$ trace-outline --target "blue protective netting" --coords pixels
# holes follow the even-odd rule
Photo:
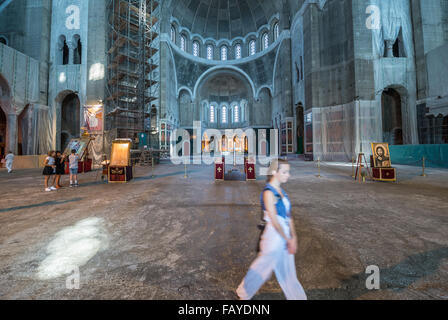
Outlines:
[[[448,144],[443,145],[412,145],[394,146],[390,146],[390,149],[392,165],[396,164],[409,165],[422,166],[423,162],[423,158],[425,158],[425,167],[442,168],[448,168]]]

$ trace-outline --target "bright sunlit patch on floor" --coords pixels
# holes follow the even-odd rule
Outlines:
[[[97,218],[89,218],[79,222],[73,226],[64,229],[57,233],[55,237],[47,247],[47,258],[43,261],[39,267],[37,276],[41,280],[47,280],[57,278],[61,276],[71,274],[75,268],[78,268],[84,265],[97,254],[100,250],[104,250],[107,246],[107,236],[102,227],[103,219]]]

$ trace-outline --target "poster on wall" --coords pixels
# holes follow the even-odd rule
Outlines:
[[[389,148],[389,144],[387,143],[372,143],[372,152],[374,160],[374,167],[377,168],[391,168],[391,161]]]
[[[87,131],[87,132],[91,134],[94,133],[101,133],[103,129],[103,107],[101,106],[84,106],[84,124],[83,129]]]

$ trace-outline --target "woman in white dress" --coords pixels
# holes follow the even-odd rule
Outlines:
[[[252,264],[247,274],[237,290],[237,294],[241,300],[250,300],[267,280],[271,277],[272,272],[274,271],[277,279],[285,295],[288,300],[306,300],[307,298],[302,286],[297,278],[294,257],[297,251],[297,238],[291,213],[291,204],[287,194],[281,188],[281,184],[286,183],[290,176],[290,166],[287,161],[279,160],[274,160],[271,164],[268,174],[269,175],[268,182],[261,195],[261,203],[264,213],[264,218],[266,225],[260,243],[260,252],[257,258]]]

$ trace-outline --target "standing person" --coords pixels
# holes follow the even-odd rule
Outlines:
[[[56,186],[56,190],[57,189],[63,188],[62,187],[60,182],[61,176],[65,174],[65,157],[67,156],[63,155],[60,151],[57,151],[56,154],[55,162],[56,170],[54,181],[54,185]]]
[[[6,167],[8,171],[8,173],[10,173],[12,172],[14,157],[14,153],[13,155],[12,151],[9,151],[5,158],[6,163]]]
[[[50,177],[54,175],[56,166],[55,165],[55,161],[54,156],[55,158],[55,152],[51,150],[45,160],[43,174],[45,177],[45,190],[46,192],[50,192],[56,190],[57,190],[53,185],[49,188],[49,181]]]
[[[264,219],[267,223],[261,238],[260,247],[260,252],[256,260],[252,264],[247,274],[237,290],[237,294],[241,300],[250,300],[267,280],[269,279],[273,270],[285,295],[288,300],[306,300],[307,298],[302,286],[297,278],[294,257],[297,251],[297,238],[291,213],[291,203],[286,193],[281,188],[281,184],[286,183],[290,176],[290,167],[287,161],[281,160],[274,160],[271,164],[268,173],[268,182],[261,195],[261,203],[264,214]]]
[[[69,157],[70,181],[70,187],[74,187],[72,186],[79,187],[77,178],[78,170],[78,164],[79,158],[77,154],[76,156],[76,151],[74,148],[71,152],[71,154]]]

